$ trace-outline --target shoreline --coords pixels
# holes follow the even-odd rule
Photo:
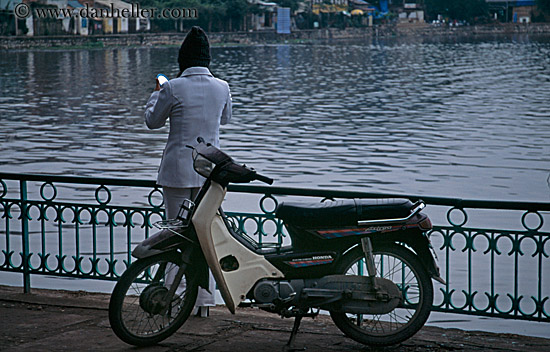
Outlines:
[[[541,36],[550,38],[550,23],[520,24],[507,23],[503,24],[477,25],[458,27],[438,27],[427,24],[400,23],[389,25],[383,25],[372,27],[337,29],[329,28],[311,30],[298,30],[288,34],[278,34],[274,31],[234,32],[217,32],[207,33],[213,46],[255,45],[284,43],[289,44],[306,44],[311,43],[366,39],[403,38],[409,39],[413,38],[434,40],[439,39],[445,39],[510,35],[530,35]],[[74,35],[52,36],[0,36],[0,50],[25,49],[86,49],[128,46],[150,47],[179,46],[187,33],[149,33],[115,34],[82,36]]]

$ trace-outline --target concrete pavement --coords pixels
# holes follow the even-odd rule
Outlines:
[[[124,343],[117,338],[110,328],[108,320],[108,295],[95,293],[32,289],[32,294],[23,294],[20,287],[0,286],[0,350],[5,351],[202,351],[236,351],[240,352],[281,351],[289,337],[293,320],[281,318],[256,309],[238,309],[235,315],[230,314],[223,306],[213,308],[209,318],[192,317],[172,336],[157,346],[139,349]],[[550,351],[550,339],[504,334],[498,334],[426,327],[412,338],[399,345],[383,349],[369,348],[346,337],[337,329],[328,316],[320,316],[313,320],[304,318],[296,340],[297,345],[307,347],[307,351],[539,351]]]

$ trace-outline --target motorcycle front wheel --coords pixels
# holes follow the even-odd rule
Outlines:
[[[405,247],[394,244],[375,245],[373,250],[377,276],[390,280],[396,284],[402,294],[403,300],[401,304],[388,314],[352,314],[337,312],[331,312],[331,318],[340,330],[349,337],[362,344],[377,346],[385,346],[397,344],[411,337],[422,328],[430,313],[433,300],[433,286],[429,275],[417,256]],[[367,270],[364,258],[364,253],[360,245],[345,256],[338,269],[338,273],[348,275],[367,275]]]
[[[155,344],[165,339],[174,333],[188,319],[196,300],[198,288],[196,281],[191,277],[189,267],[185,272],[173,296],[168,300],[167,295],[181,263],[182,265],[181,254],[174,252],[168,252],[139,260],[131,265],[123,274],[115,287],[111,296],[109,307],[109,319],[112,329],[119,338],[129,344],[137,346],[146,346]]]

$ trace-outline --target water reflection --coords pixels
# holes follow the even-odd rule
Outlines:
[[[222,132],[222,146],[239,160],[275,177],[280,186],[340,188],[359,190],[494,199],[548,200],[550,193],[547,180],[550,169],[550,124],[548,106],[550,95],[550,43],[523,36],[507,38],[478,40],[442,40],[429,42],[394,40],[354,43],[213,48],[212,72],[231,83],[234,102],[234,120]],[[3,52],[0,61],[0,115],[2,120],[0,161],[3,171],[154,179],[168,130],[148,131],[142,120],[143,106],[154,85],[154,76],[161,72],[173,77],[177,74],[177,48],[123,48],[106,50],[24,51]]]

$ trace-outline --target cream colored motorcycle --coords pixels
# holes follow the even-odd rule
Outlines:
[[[420,201],[413,203],[406,199],[354,199],[317,203],[281,203],[274,214],[284,222],[292,242],[290,246],[264,247],[242,232],[225,215],[221,208],[228,183],[246,183],[257,180],[270,184],[274,181],[235,161],[230,156],[199,138],[197,147],[193,147],[194,169],[207,179],[195,200],[184,200],[177,218],[155,223],[161,230],[138,245],[131,254],[138,259],[123,274],[115,287],[110,300],[109,315],[111,326],[118,337],[130,344],[140,346],[154,344],[170,336],[187,320],[195,304],[198,287],[208,288],[210,268],[228,310],[234,314],[238,306],[256,307],[282,316],[295,318],[293,329],[285,350],[294,350],[294,342],[302,317],[316,317],[321,310],[328,312],[339,329],[352,339],[365,344],[382,346],[400,343],[413,335],[425,324],[430,312],[433,299],[432,279],[442,282],[426,232],[432,228],[429,218],[420,211],[426,206]]]

